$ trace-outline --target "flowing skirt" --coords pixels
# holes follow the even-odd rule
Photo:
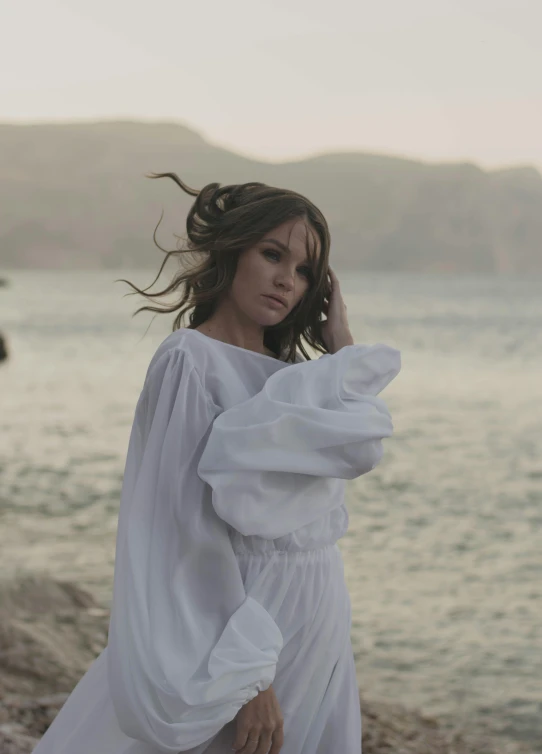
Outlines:
[[[342,556],[337,543],[305,550],[235,550],[247,592],[261,603],[274,618],[284,637],[273,686],[284,718],[284,742],[280,754],[361,754],[361,718],[354,660],[350,638],[351,618],[350,600],[344,579]],[[35,750],[33,754],[161,754],[153,746],[127,737],[119,728],[109,694],[107,675],[107,646],[79,682]],[[236,723],[234,719],[212,739],[190,750],[190,754],[232,754]]]

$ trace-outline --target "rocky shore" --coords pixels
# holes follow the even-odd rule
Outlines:
[[[62,582],[26,575],[0,585],[0,754],[29,754],[48,727],[76,683],[107,642],[108,611],[98,604],[90,593],[69,582]],[[454,728],[442,721],[426,717],[400,706],[376,702],[361,697],[364,754],[529,754],[530,749],[511,742],[491,740],[477,732]]]

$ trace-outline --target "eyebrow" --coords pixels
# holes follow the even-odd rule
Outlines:
[[[291,255],[291,249],[286,245],[276,239],[271,238],[262,239],[264,243],[270,243],[274,244],[286,253]],[[310,260],[307,256],[303,262],[310,262]]]

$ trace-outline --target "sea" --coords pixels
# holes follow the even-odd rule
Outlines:
[[[383,462],[370,473],[348,483],[349,532],[340,542],[352,604],[352,636],[360,688],[368,699],[395,703],[531,745],[534,753],[542,750],[542,279],[532,279],[338,272],[352,332],[357,343],[387,343],[402,351],[402,371],[381,395],[391,411],[395,432],[385,443]],[[30,571],[76,582],[90,589],[105,605],[110,601],[118,509],[123,471],[133,414],[150,357],[172,328],[173,314],[132,313],[146,302],[117,278],[127,278],[141,286],[151,285],[155,271],[8,271],[0,272],[9,284],[0,289],[0,326],[9,350],[9,359],[0,365],[0,571],[3,577]],[[168,283],[163,276],[153,290]]]

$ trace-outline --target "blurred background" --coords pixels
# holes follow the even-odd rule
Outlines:
[[[3,580],[0,625],[0,724],[2,698],[68,691],[105,641],[122,473],[133,413],[150,357],[172,326],[173,316],[131,315],[141,303],[118,278],[149,286],[164,259],[151,237],[163,210],[158,239],[169,249],[183,233],[190,199],[170,182],[145,180],[145,172],[174,171],[195,189],[209,183],[260,181],[301,191],[322,209],[332,229],[332,264],[341,281],[356,342],[386,342],[402,350],[403,371],[384,393],[396,428],[380,467],[349,484],[350,531],[341,542],[353,607],[352,635],[362,696],[377,703],[402,706],[439,720],[448,729],[490,733],[506,751],[542,752],[542,139],[542,5],[532,0],[392,0],[378,4],[357,0],[238,0],[192,4],[163,0],[138,5],[124,0],[18,1],[3,8],[0,26],[0,354],[0,570]]]

